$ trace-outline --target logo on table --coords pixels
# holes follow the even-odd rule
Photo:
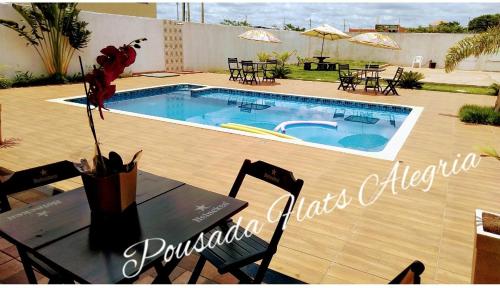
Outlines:
[[[13,215],[9,216],[7,219],[10,221],[25,216],[35,215],[38,217],[43,217],[41,216],[48,217],[49,215],[49,211],[51,207],[61,205],[63,201],[59,200],[52,200],[54,201],[47,202],[33,207]]]
[[[200,212],[204,212],[206,209],[210,208],[210,206],[208,207],[205,205],[198,205],[195,210]]]
[[[40,177],[38,178],[33,178],[33,183],[36,184],[42,183],[45,182],[59,178],[57,174],[51,175],[49,175],[49,172],[45,169],[41,169],[40,172]]]
[[[276,175],[277,171],[274,169],[272,169],[271,174],[270,174],[266,172],[263,177],[267,179],[276,183],[279,183],[280,181],[280,180]]]
[[[218,212],[229,205],[229,203],[224,201],[218,205],[214,206],[206,206],[205,204],[197,205],[195,207],[195,211],[197,211],[202,214],[199,215],[199,216],[192,218],[192,220],[198,223],[200,223],[207,219],[211,216]]]

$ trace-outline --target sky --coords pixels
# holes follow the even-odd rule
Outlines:
[[[237,20],[247,20],[251,25],[270,27],[274,25],[282,27],[284,22],[297,26],[308,28],[310,19],[313,27],[325,23],[343,30],[345,21],[345,28],[373,28],[375,24],[400,24],[404,27],[416,27],[420,25],[426,26],[436,20],[457,21],[466,26],[471,18],[485,14],[500,13],[500,3],[348,3],[222,3],[211,2],[205,4],[205,23],[218,24],[224,19]],[[176,19],[177,15],[176,3],[158,3],[157,12],[157,17],[163,19]],[[200,22],[200,3],[190,3],[191,22]]]

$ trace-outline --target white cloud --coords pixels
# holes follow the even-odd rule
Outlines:
[[[205,23],[220,23],[223,19],[240,20],[246,19],[253,25],[269,26],[276,25],[281,26],[284,22],[308,28],[310,18],[313,26],[326,23],[343,29],[344,18],[349,27],[372,27],[379,21],[388,24],[396,24],[400,22],[402,26],[408,27],[425,26],[436,20],[459,21],[462,25],[466,25],[470,19],[485,14],[500,13],[500,3],[401,3],[275,3],[212,3],[205,3]],[[158,3],[158,18],[167,19],[176,19],[176,3]],[[200,3],[191,3],[191,21],[200,22]]]

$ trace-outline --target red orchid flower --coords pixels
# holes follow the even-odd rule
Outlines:
[[[136,51],[133,47],[140,48],[139,43],[146,40],[145,38],[136,40],[128,44],[117,48],[114,46],[107,46],[100,51],[103,55],[99,55],[96,60],[100,67],[94,69],[90,74],[86,75],[85,79],[89,84],[88,98],[90,103],[96,107],[98,107],[101,119],[104,119],[102,109],[105,109],[104,102],[115,94],[117,86],[110,84],[123,73],[125,68],[128,67],[134,63],[136,58]]]

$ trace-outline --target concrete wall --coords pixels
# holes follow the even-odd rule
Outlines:
[[[148,41],[144,42],[139,50],[136,62],[125,72],[164,71],[165,60],[163,30],[163,21],[155,19],[138,17],[105,14],[90,12],[80,12],[80,19],[89,23],[88,28],[92,33],[90,42],[86,48],[76,52],[68,71],[70,75],[79,72],[78,55],[82,56],[85,66],[96,64],[95,60],[101,49],[108,45],[122,45],[138,38],[146,37]],[[46,74],[42,61],[31,46],[27,46],[25,41],[12,30],[0,25],[0,65],[3,66],[0,72],[9,77],[14,75],[15,71],[30,71],[35,75]],[[0,18],[19,21],[21,17],[7,4],[0,4]]]
[[[296,50],[299,56],[319,56],[321,48],[321,39],[304,36],[297,32],[291,31],[271,30],[283,43],[277,44],[254,42],[236,37],[250,28],[229,26],[191,23],[183,23],[184,68],[188,70],[195,70],[208,71],[227,67],[227,57],[237,57],[241,59],[256,59],[256,53],[263,51],[277,51]],[[403,48],[398,51],[370,47],[352,43],[346,40],[332,41],[325,41],[324,54],[335,59],[350,60],[383,61],[394,65],[409,66],[414,56],[420,55],[424,57],[424,65],[428,65],[429,60],[437,61],[437,67],[442,69],[447,49],[455,43],[469,35],[465,34],[409,33],[390,33],[389,35]],[[483,56],[477,59],[473,58],[465,60],[457,69],[472,70],[500,71],[500,56]],[[297,60],[293,56],[292,61]]]

